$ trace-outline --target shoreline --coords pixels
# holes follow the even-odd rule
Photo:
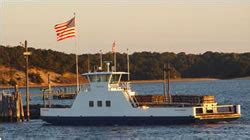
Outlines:
[[[219,80],[221,79],[211,78],[181,78],[179,79],[170,79],[172,83],[173,82],[187,82],[204,81]],[[132,83],[141,84],[146,83],[161,83],[164,81],[162,80],[133,80],[129,82]],[[52,87],[61,87],[70,86],[68,87],[72,86],[76,86],[76,84],[72,84],[74,83],[70,84],[52,84]],[[46,88],[49,86],[47,85],[42,84],[42,85],[37,84],[33,84],[28,87],[33,88]],[[13,86],[6,85],[4,86],[0,86],[0,89],[5,89],[16,88]],[[19,86],[19,88],[25,88],[25,86]]]
[[[68,86],[68,87],[72,86],[76,86],[76,84],[52,84],[52,87],[63,87]],[[29,88],[48,88],[48,85],[29,85]],[[0,89],[6,89],[15,88],[15,86],[11,86],[7,85],[5,86],[0,86]],[[27,86],[18,86],[18,88],[24,88]]]
[[[203,81],[210,81],[215,80],[219,80],[221,79],[213,78],[181,78],[177,79],[170,79],[170,82],[188,82]],[[131,83],[160,83],[164,82],[164,80],[132,80]]]
[[[250,80],[250,76],[248,76],[244,77],[235,78],[233,79],[240,80]]]

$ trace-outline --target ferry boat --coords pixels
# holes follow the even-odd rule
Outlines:
[[[80,90],[70,108],[40,108],[41,119],[51,124],[60,125],[156,125],[179,124],[208,123],[216,123],[222,121],[229,121],[238,119],[241,115],[240,105],[218,105],[215,101],[214,96],[203,95],[205,96],[197,95],[171,95],[171,97],[167,97],[163,95],[139,95],[131,89],[130,82],[121,82],[121,77],[128,74],[127,72],[118,72],[108,71],[104,72],[92,72],[81,74],[88,79],[88,83],[84,85],[80,85]]]

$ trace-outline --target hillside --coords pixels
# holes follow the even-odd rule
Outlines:
[[[164,63],[170,62],[172,68],[171,73],[171,78],[218,78],[222,79],[242,77],[250,76],[250,53],[244,53],[240,54],[236,53],[229,53],[207,52],[203,54],[186,54],[182,52],[177,54],[168,52],[161,53],[151,52],[136,52],[130,55],[130,64],[131,80],[157,80],[162,79]],[[33,71],[34,69],[33,77],[36,83],[39,82],[39,77],[36,71],[39,71],[42,81],[46,83],[46,72],[54,73],[56,78],[52,81],[59,83],[71,83],[74,82],[68,79],[74,79],[75,67],[75,54],[67,54],[51,50],[46,50],[30,48],[29,49],[32,53],[29,63]],[[0,66],[3,68],[9,68],[10,70],[5,71],[1,68],[1,73],[2,77],[0,81],[2,85],[10,82],[11,78],[6,77],[6,75],[13,75],[13,70],[17,72],[20,77],[22,84],[24,68],[25,63],[23,55],[24,48],[19,46],[8,47],[0,46]],[[99,64],[99,54],[83,54],[79,56],[79,72],[83,73],[88,71],[88,55],[90,59],[90,69],[93,70],[97,68]],[[117,53],[117,69],[123,71],[127,71],[126,54],[122,53]],[[112,53],[103,54],[103,61],[112,61]],[[65,80],[65,73],[70,75]],[[58,82],[58,77],[62,77],[60,79]]]
[[[75,84],[76,82],[76,75],[72,73],[67,72],[62,74],[57,73],[50,71],[45,70],[40,68],[30,68],[29,73],[30,86],[47,86],[48,84],[48,74],[50,75],[51,83],[53,86],[58,85],[66,85]],[[0,66],[0,72],[1,70],[0,77],[0,88],[2,87],[14,85],[16,84],[20,86],[25,86],[25,73],[22,71],[18,70],[14,68],[4,66]],[[82,77],[80,77],[80,83],[82,83],[87,82],[85,81],[87,80]]]

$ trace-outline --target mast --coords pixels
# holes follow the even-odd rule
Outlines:
[[[116,52],[114,52],[114,70],[116,73]]]
[[[29,61],[29,57],[31,54],[32,53],[28,51],[27,42],[27,41],[26,39],[24,43],[25,51],[23,54],[25,56],[26,64],[26,74],[25,72],[26,80],[26,120],[29,121],[30,119],[30,107],[29,102],[30,98],[29,89],[29,76],[28,78],[29,71],[29,67],[28,65]]]
[[[102,50],[100,50],[100,70],[102,70],[102,64],[103,66],[102,61]]]
[[[172,101],[170,93],[170,65],[168,61],[167,65],[168,77],[168,102],[171,103]]]
[[[168,103],[171,103],[171,99],[170,88],[170,65],[168,61],[167,66],[165,63],[164,66],[164,76],[163,74],[164,80],[164,96],[167,101],[168,99]],[[168,87],[166,87],[166,75],[168,76],[167,80],[168,78],[167,84],[168,82]]]
[[[127,47],[127,69],[128,75],[127,80],[130,81],[130,73],[129,60],[129,49]]]
[[[166,84],[166,72],[167,68],[166,70],[166,64],[164,64],[164,68],[163,71],[164,69],[163,77],[164,83],[163,81],[164,87],[164,95],[166,101],[167,99],[167,95],[166,91],[167,93]]]
[[[76,93],[78,93],[80,91],[79,86],[79,78],[78,65],[78,53],[77,42],[77,38],[76,40],[77,36],[76,34],[75,40],[76,54],[76,85],[77,83]],[[77,27],[76,24],[76,15],[74,12],[75,24],[75,29]]]
[[[78,66],[78,55],[76,53],[76,78],[77,86],[76,90],[77,88],[77,94],[79,91],[79,79]]]
[[[112,49],[114,61],[114,70],[116,73],[116,42],[114,41],[112,45]]]
[[[88,64],[88,72],[90,72],[90,55],[88,53],[87,57],[88,56],[87,62]]]
[[[50,109],[51,107],[51,94],[52,92],[51,87],[51,83],[50,74],[48,74],[48,105]]]

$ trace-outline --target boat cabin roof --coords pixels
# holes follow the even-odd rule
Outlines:
[[[81,75],[86,76],[99,75],[107,75],[120,74],[118,75],[123,74],[129,74],[126,72],[88,72],[90,73],[85,73]]]
[[[110,84],[116,84],[120,83],[120,82],[122,75],[127,74],[129,73],[125,72],[88,72],[90,73],[86,73],[82,74],[82,75],[87,77],[89,82],[91,83],[104,82],[108,82]]]

